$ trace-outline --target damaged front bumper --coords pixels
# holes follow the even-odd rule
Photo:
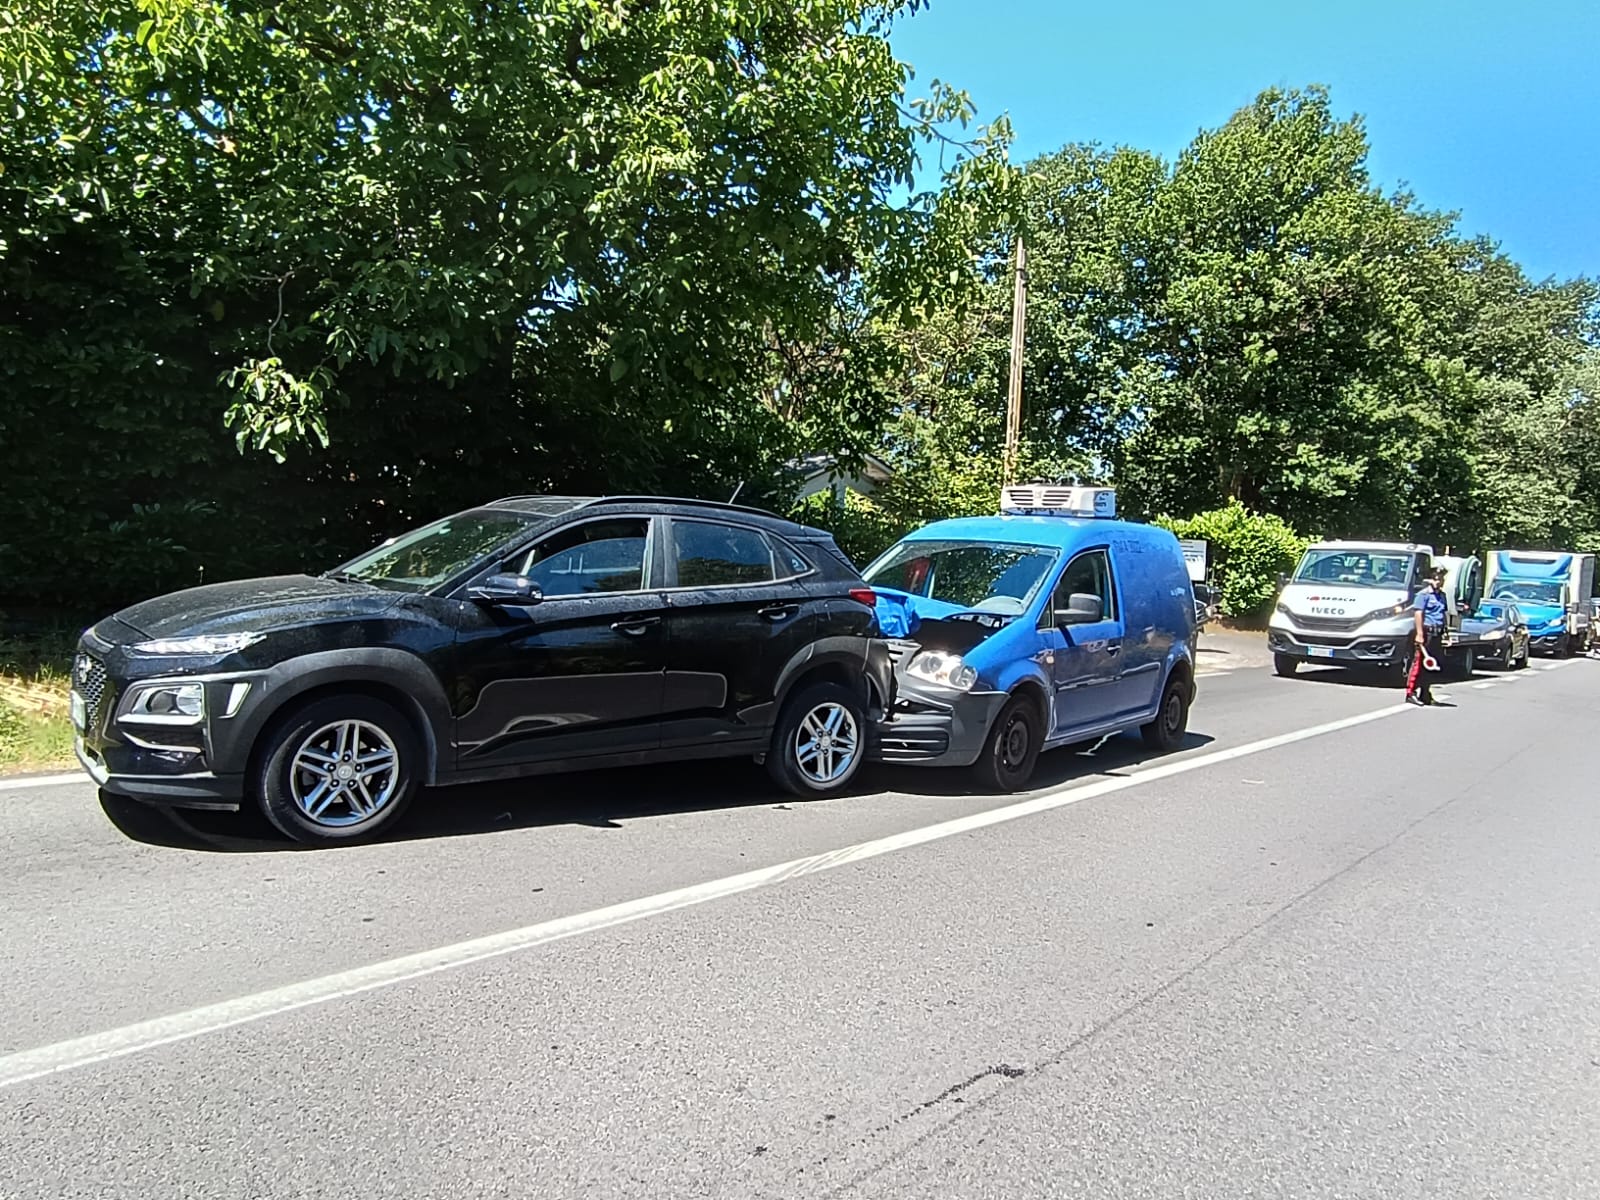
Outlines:
[[[880,725],[876,742],[878,759],[883,762],[932,766],[969,766],[978,761],[991,726],[1009,697],[1004,693],[986,691],[961,693],[908,686],[905,676],[900,675],[896,702]]]

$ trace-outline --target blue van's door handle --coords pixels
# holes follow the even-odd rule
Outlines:
[[[1121,647],[1120,641],[1111,641],[1107,643],[1106,652],[1108,656],[1114,656],[1120,651]]]

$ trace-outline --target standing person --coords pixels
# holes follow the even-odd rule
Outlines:
[[[1414,624],[1413,643],[1407,672],[1406,701],[1418,705],[1433,705],[1430,674],[1423,662],[1428,658],[1438,661],[1446,622],[1447,602],[1442,586],[1444,572],[1442,568],[1430,568],[1413,604]]]

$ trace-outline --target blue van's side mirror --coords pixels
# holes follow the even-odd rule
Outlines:
[[[1087,593],[1072,593],[1069,598],[1067,608],[1055,610],[1055,618],[1058,626],[1065,626],[1096,623],[1103,619],[1103,605],[1099,595]]]

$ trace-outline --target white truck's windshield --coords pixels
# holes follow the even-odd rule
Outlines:
[[[1416,560],[1415,555],[1401,551],[1342,549],[1312,549],[1304,555],[1292,579],[1293,583],[1332,584],[1348,587],[1403,588],[1409,586]]]

